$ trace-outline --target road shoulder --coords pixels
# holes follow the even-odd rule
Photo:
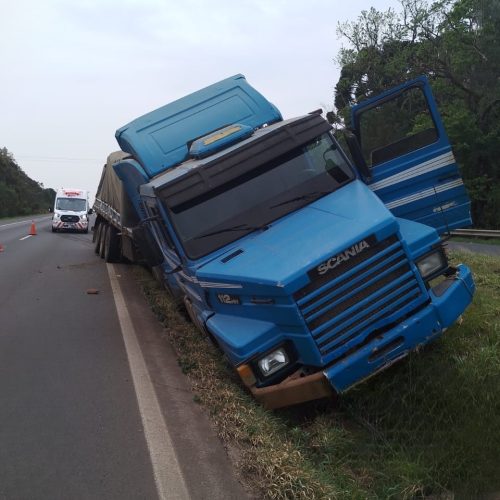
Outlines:
[[[133,274],[131,266],[121,264],[112,266],[118,278],[128,312],[137,335],[139,344],[163,415],[191,498],[212,498],[223,499],[246,498],[247,494],[236,478],[236,474],[222,445],[202,408],[193,401],[193,394],[189,382],[179,367],[176,356],[166,337],[164,330],[152,312],[145,298],[139,290]]]

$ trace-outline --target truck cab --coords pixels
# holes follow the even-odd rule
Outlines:
[[[462,313],[472,300],[474,285],[470,271],[465,265],[449,266],[441,236],[452,228],[471,225],[469,202],[426,79],[417,79],[353,109],[353,129],[349,139],[352,161],[341,148],[328,123],[317,112],[287,120],[239,74],[144,116],[119,129],[116,136],[123,151],[131,155],[113,165],[157,247],[155,262],[151,262],[164,284],[186,307],[194,323],[218,344],[254,396],[270,409],[340,393],[405,357],[410,352],[439,337]],[[382,108],[389,106],[390,113],[382,116]]]
[[[54,206],[52,220],[52,232],[63,231],[63,230],[80,232],[84,233],[88,233],[88,216],[91,212],[89,205],[89,196],[88,191],[80,189],[70,188],[62,188],[57,191]]]

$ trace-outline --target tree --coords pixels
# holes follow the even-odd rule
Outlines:
[[[48,207],[53,205],[56,193],[53,189],[44,189],[41,184],[29,178],[22,170],[16,162],[10,152],[5,148],[0,148],[0,217],[4,217],[22,215],[26,215],[42,211],[46,211]]]
[[[500,228],[500,159],[498,154],[500,141],[500,28],[500,0],[440,0],[429,4],[426,0],[401,0],[401,11],[397,13],[391,9],[382,13],[373,8],[362,12],[356,21],[338,24],[338,32],[350,45],[339,52],[337,60],[342,70],[335,89],[335,106],[338,113],[329,113],[328,118],[334,124],[348,123],[348,108],[353,104],[418,75],[425,74],[431,80],[435,96],[472,200],[473,218],[477,227]]]

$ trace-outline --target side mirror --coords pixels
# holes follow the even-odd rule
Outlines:
[[[88,215],[91,215],[93,213],[93,209],[91,208],[89,208],[88,213]]]
[[[344,136],[353,160],[356,166],[360,172],[364,180],[368,182],[372,179],[372,175],[371,171],[366,162],[363,155],[362,150],[357,138],[353,132],[346,129],[344,132]]]

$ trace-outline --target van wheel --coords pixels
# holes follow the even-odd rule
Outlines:
[[[53,234],[54,232],[55,234],[56,230],[53,226],[51,229]]]
[[[117,229],[113,226],[109,225],[107,229],[106,233],[104,254],[104,258],[106,262],[116,262],[120,260],[120,240]]]

